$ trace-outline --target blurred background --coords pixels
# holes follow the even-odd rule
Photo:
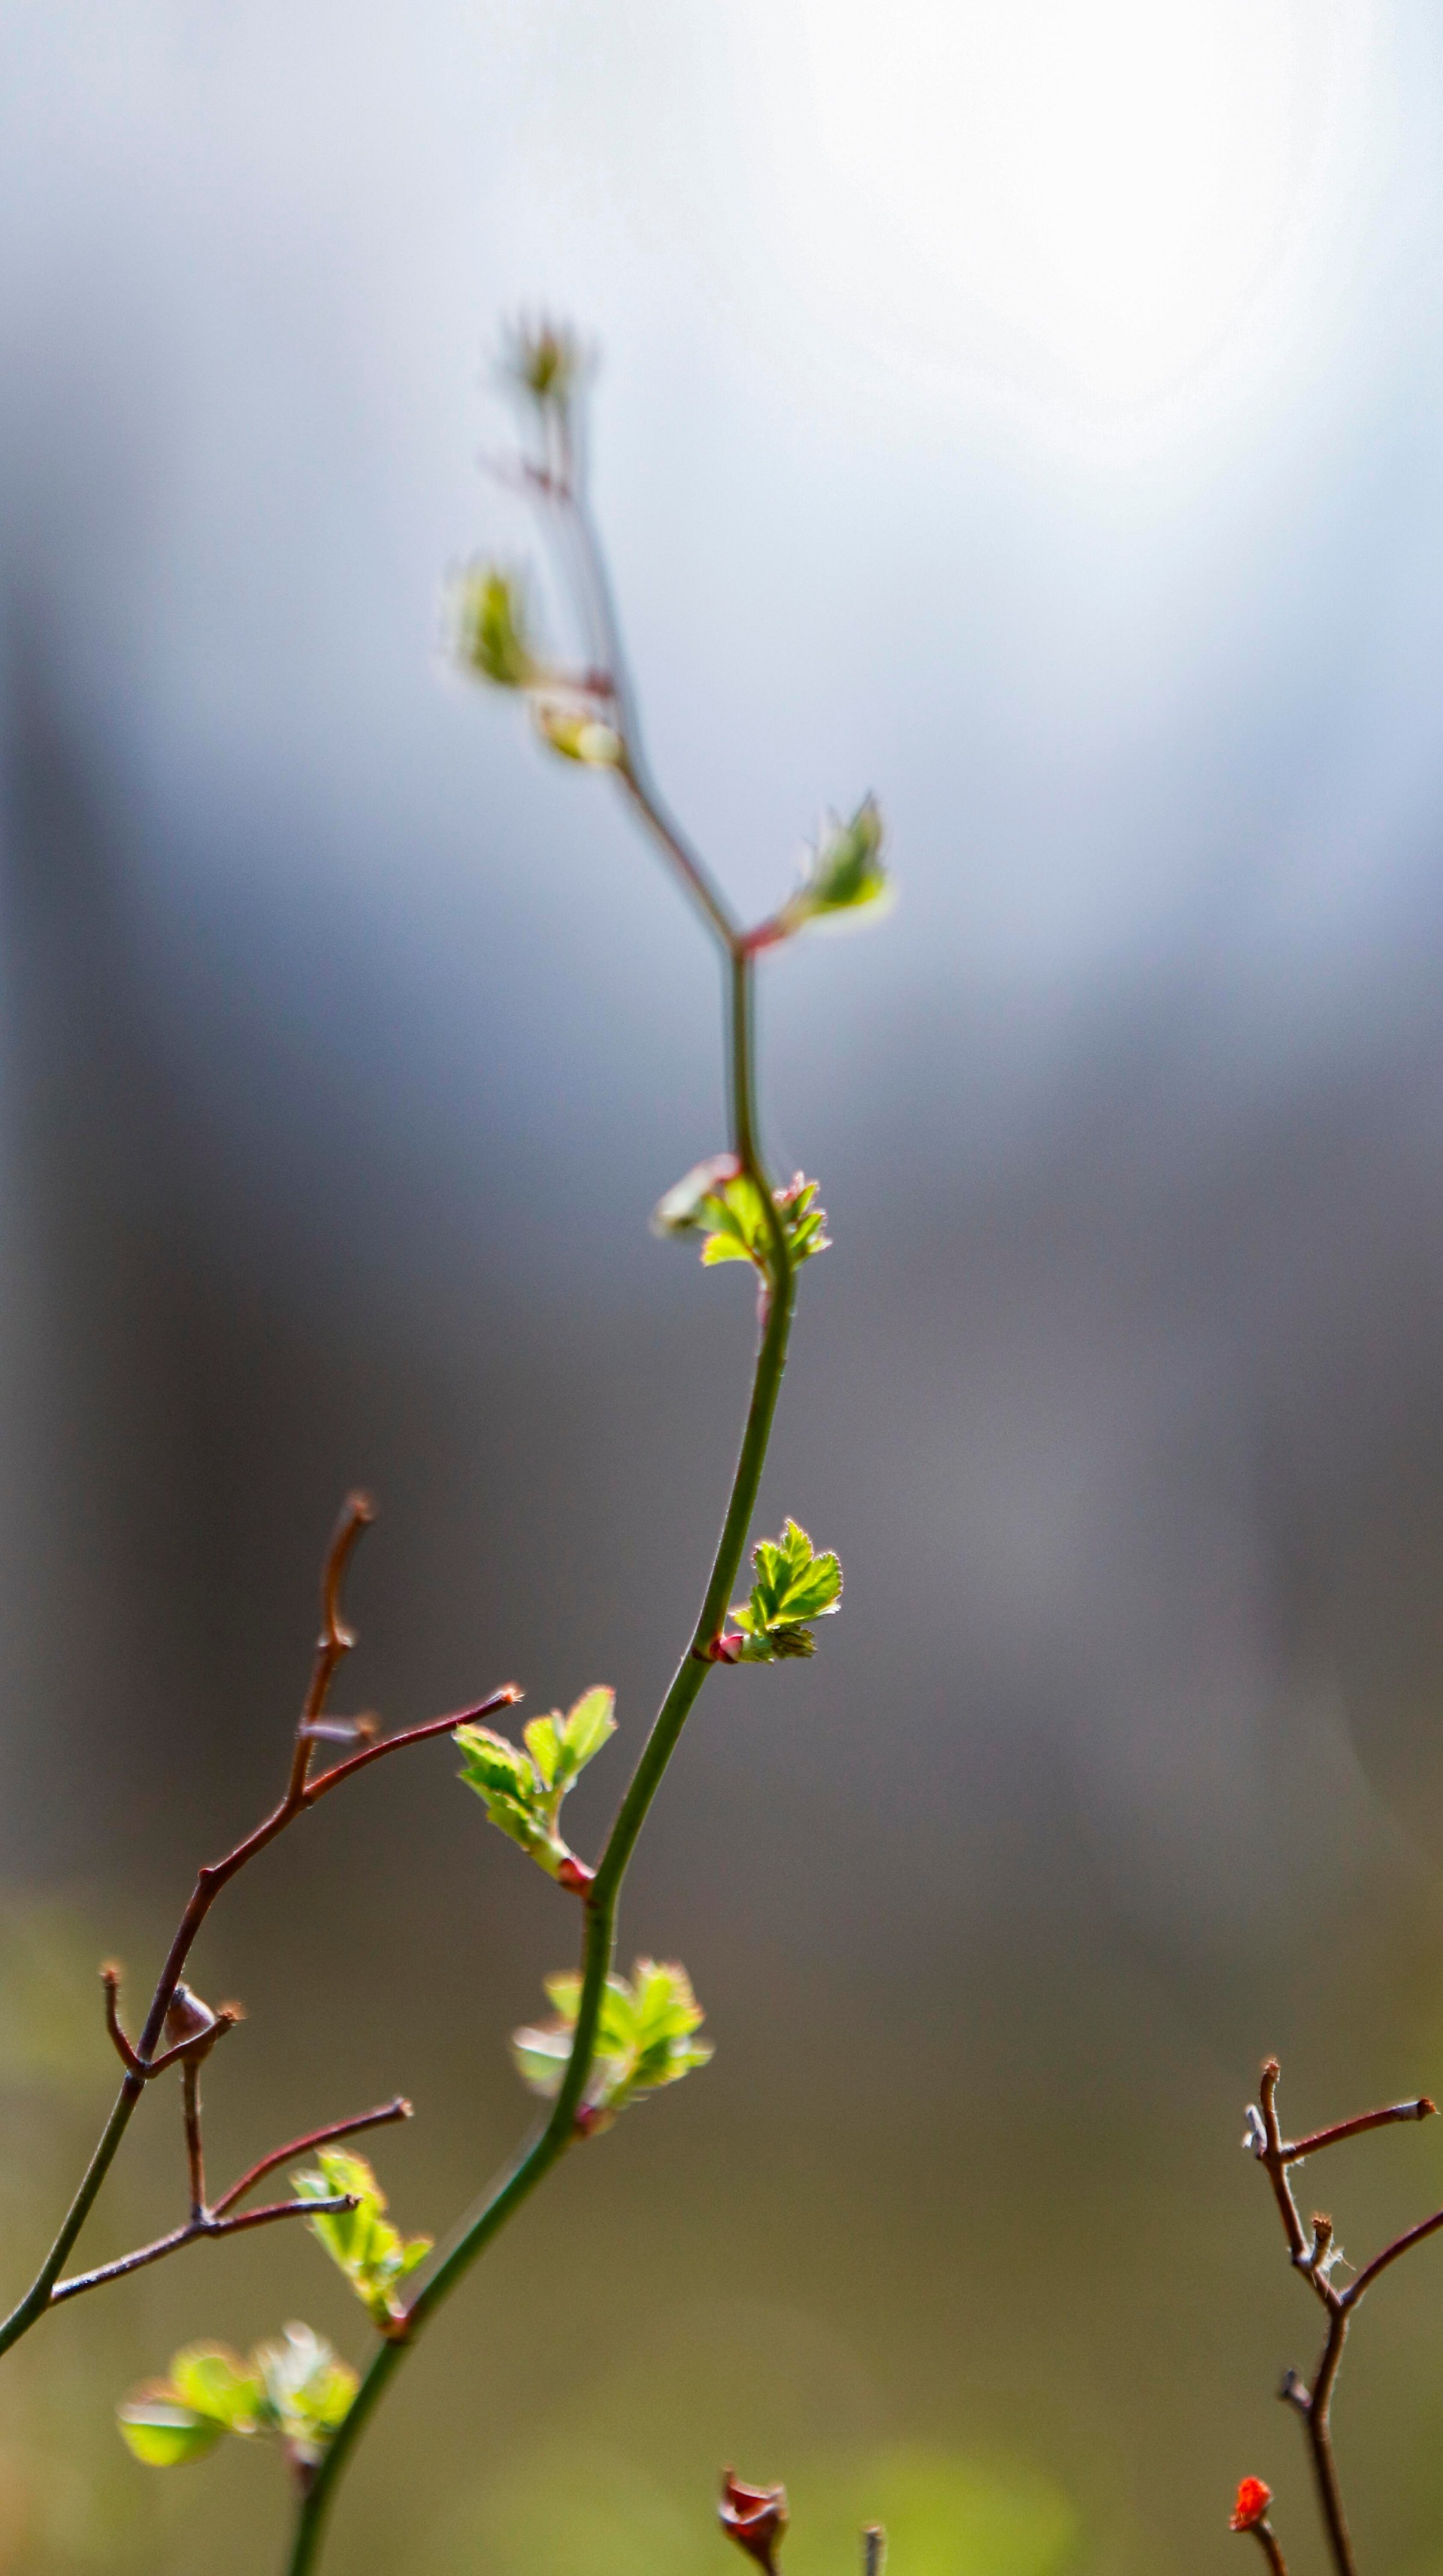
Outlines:
[[[497,322],[520,307],[570,315],[603,353],[594,402],[596,489],[661,774],[739,903],[758,912],[789,886],[803,838],[871,787],[885,804],[902,898],[893,919],[848,943],[807,942],[768,963],[762,1048],[777,1161],[820,1174],[837,1247],[805,1282],[760,1526],[790,1510],[848,1569],[843,1614],[807,1669],[739,1671],[712,1684],[685,1739],[631,1878],[622,1945],[687,1962],[716,2064],[569,2163],[510,2233],[400,2382],[346,2490],[328,2562],[337,2576],[721,2576],[713,2481],[722,2462],[792,2487],[791,2576],[852,2565],[866,2515],[892,2526],[895,2576],[1067,2576],[1067,2570],[1224,2569],[1235,2482],[1265,2475],[1295,2573],[1320,2567],[1297,2427],[1273,2400],[1285,2364],[1311,2369],[1313,2310],[1288,2272],[1241,2114],[1268,2048],[1299,2128],[1443,2081],[1443,29],[1423,0],[10,0],[0,81],[0,2182],[6,2303],[28,2281],[111,2097],[96,1962],[148,1986],[194,1871],[275,1795],[314,1630],[318,1558],[346,1488],[377,1492],[383,1514],[352,1586],[361,1637],[341,1703],[399,1724],[517,1677],[537,1709],[613,1683],[623,1733],[575,1799],[583,1849],[599,1838],[693,1615],[746,1390],[752,1299],[646,1233],[660,1189],[722,1140],[715,969],[705,942],[598,782],[544,764],[509,705],[451,679],[439,651],[447,567],[533,541],[481,468],[508,433],[490,369]],[[376,2160],[406,2230],[443,2229],[508,2153],[528,2113],[504,2051],[574,1941],[573,1910],[488,1828],[444,1748],[407,1757],[315,1817],[218,1910],[194,1963],[251,2016],[207,2084],[213,2170],[317,2120],[412,2094]],[[120,2449],[114,2398],[199,2334],[242,2345],[301,2314],[357,2355],[359,2310],[297,2234],[196,2251],[49,2321],[10,2366],[0,2415],[0,2567],[26,2576],[239,2576],[278,2564],[287,2501],[280,2462],[233,2444],[207,2467],[144,2472]],[[1443,2542],[1438,2256],[1378,2291],[1354,2339],[1337,2403],[1343,2468],[1365,2564],[1433,2569]],[[1428,2128],[1370,2141],[1321,2190],[1357,2255],[1443,2198],[1443,2144]],[[150,2099],[84,2245],[96,2261],[172,2221],[183,2170],[175,2103]]]

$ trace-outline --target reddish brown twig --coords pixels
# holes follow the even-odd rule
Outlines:
[[[493,1692],[483,1703],[382,1737],[308,1781],[301,1804],[307,1807],[344,1780],[381,1758],[416,1743],[453,1732],[462,1725],[476,1723],[521,1699],[525,1695],[517,1685],[508,1684]]]
[[[277,2148],[254,2164],[215,2201],[211,2214],[219,2219],[275,2168],[325,2145],[379,2126],[411,2119],[413,2106],[407,2098],[398,2096],[389,2103],[353,2117],[317,2127]]]
[[[311,1681],[296,1733],[287,1798],[298,1804],[304,1788],[315,1738],[309,1730],[322,1718],[336,1669],[355,1643],[354,1633],[344,1624],[341,1611],[342,1586],[349,1560],[366,1527],[375,1519],[375,1507],[369,1495],[358,1491],[346,1497],[324,1565],[322,1580],[322,1627],[317,1643]]]
[[[1363,2268],[1343,2295],[1344,2304],[1351,2309],[1379,2275],[1396,2260],[1443,2227],[1443,2209],[1401,2234]]]
[[[50,2304],[57,2304],[146,2267],[196,2241],[227,2236],[287,2218],[339,2212],[359,2206],[356,2194],[340,2194],[322,2199],[297,2199],[275,2203],[233,2217],[219,2218],[215,2212],[203,2212],[175,2230],[145,2246],[89,2272],[58,2281],[52,2288]]]
[[[1295,2142],[1282,2144],[1283,2161],[1290,2165],[1329,2147],[1381,2127],[1420,2120],[1435,2114],[1437,2105],[1428,2097],[1424,2096],[1394,2104],[1332,2125]]]
[[[309,1686],[297,1724],[287,1786],[276,1808],[218,1861],[202,1866],[167,1953],[137,2043],[130,2042],[119,2019],[119,1971],[109,1964],[103,1971],[108,2032],[125,2068],[120,2094],[68,2212],[30,2289],[0,2327],[0,2354],[9,2348],[51,2305],[63,2265],[89,2213],[144,2086],[174,2064],[194,2067],[239,2016],[234,2007],[208,2012],[201,2028],[173,2029],[169,2017],[185,1991],[181,1978],[199,1931],[223,1887],[318,1799],[368,1763],[495,1713],[523,1695],[509,1684],[479,1704],[374,1741],[313,1779],[309,1771],[317,1741],[335,1739],[336,1728],[325,1723],[325,1705],[334,1674],[355,1640],[342,1615],[342,1586],[350,1556],[375,1511],[367,1495],[349,1496],[327,1551],[321,1582],[322,1622]],[[198,2087],[187,2074],[184,2103],[193,2218],[204,2203]],[[370,1720],[346,1721],[343,1740],[353,1741],[373,1728]]]
[[[1259,2107],[1250,2107],[1245,2142],[1268,2174],[1294,2268],[1302,2274],[1327,2313],[1326,2337],[1311,2391],[1293,2369],[1285,2374],[1279,2393],[1304,2422],[1320,2507],[1337,2576],[1355,2576],[1355,2561],[1332,2446],[1330,2412],[1332,2395],[1353,2312],[1371,2284],[1394,2261],[1443,2227],[1443,2210],[1406,2231],[1362,2268],[1347,2288],[1335,2287],[1329,2273],[1338,2259],[1331,2216],[1315,2213],[1310,2236],[1304,2231],[1287,2170],[1315,2152],[1376,2129],[1430,2116],[1436,2107],[1427,2096],[1399,2103],[1329,2126],[1293,2143],[1282,2139],[1275,2102],[1280,2065],[1271,2057],[1261,2069]],[[1233,2524],[1235,2528],[1255,2529],[1279,2576],[1283,2566],[1275,2541],[1262,2518]]]
[[[206,2213],[206,2202],[199,2083],[201,2067],[192,2057],[182,2068],[184,2124],[185,2128],[192,2221],[198,2221]]]

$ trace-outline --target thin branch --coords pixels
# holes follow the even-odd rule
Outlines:
[[[390,2102],[359,2115],[314,2128],[270,2152],[250,2168],[213,2203],[212,2216],[220,2218],[275,2168],[322,2146],[381,2126],[411,2119],[414,2107],[405,2097],[397,2096]]]
[[[1386,2247],[1362,2269],[1347,2290],[1340,2294],[1345,2309],[1355,2306],[1374,2280],[1396,2260],[1443,2228],[1443,2209],[1405,2232]]]
[[[100,1971],[104,1991],[107,2030],[127,2072],[142,2081],[145,2071],[122,2026],[119,2014],[119,1993],[122,1972],[115,1962],[105,1962]]]
[[[1437,2107],[1430,2097],[1418,2097],[1351,2118],[1318,2131],[1299,2141],[1283,2144],[1281,2150],[1283,2161],[1291,2165],[1326,2148],[1379,2128],[1405,2122],[1418,2121],[1435,2114]]]
[[[1264,2518],[1248,2527],[1261,2547],[1267,2560],[1273,2576],[1287,2576],[1286,2564],[1276,2535],[1268,2519]]]
[[[1308,2243],[1286,2173],[1287,2156],[1278,2121],[1274,2098],[1281,2067],[1277,2058],[1268,2058],[1260,2073],[1260,2096],[1263,2137],[1253,2150],[1267,2171],[1294,2263],[1306,2271],[1308,2267]]]
[[[1338,2576],[1355,2576],[1355,2560],[1332,2443],[1330,2415],[1331,2397],[1348,2330],[1349,2315],[1338,2293],[1328,2290],[1329,2320],[1327,2337],[1309,2401],[1306,2428],[1317,2490],[1328,2540]]]
[[[311,1681],[298,1725],[287,1796],[292,1805],[299,1803],[305,1787],[314,1741],[309,1731],[323,1715],[334,1674],[356,1639],[343,1620],[341,1606],[342,1587],[348,1563],[363,1532],[375,1519],[375,1507],[369,1495],[358,1491],[346,1497],[323,1568],[321,1589],[322,1627],[317,1643]]]
[[[308,2217],[353,2209],[359,2205],[356,2194],[342,2194],[323,2199],[297,2199],[265,2205],[258,2209],[222,2219],[213,2212],[196,2217],[148,2245],[89,2272],[58,2281],[52,2290],[50,2304],[54,2306],[85,2292],[138,2271],[195,2242],[234,2235],[247,2229],[298,2216]]]
[[[410,1745],[453,1732],[460,1726],[477,1722],[524,1698],[524,1692],[516,1684],[507,1684],[479,1704],[381,1738],[310,1780],[304,1792],[303,1803],[308,1809],[315,1801],[346,1779],[376,1761]]]
[[[182,2070],[183,2102],[192,2221],[198,2222],[205,2216],[206,2209],[200,2092],[200,2065],[194,2058],[187,2060]]]

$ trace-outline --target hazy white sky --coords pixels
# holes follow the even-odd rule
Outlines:
[[[742,894],[764,902],[819,807],[877,787],[895,821],[904,889],[890,972],[929,976],[942,946],[983,977],[1069,984],[1205,940],[1254,956],[1348,947],[1432,828],[1441,781],[1433,700],[1440,639],[1438,40],[1427,10],[1361,0],[888,0],[435,0],[422,8],[158,0],[140,13],[56,1],[7,13],[0,192],[7,554],[58,610],[76,670],[188,831],[188,866],[225,865],[203,823],[217,783],[316,815],[350,875],[475,867],[473,815],[528,811],[538,792],[497,717],[436,692],[437,577],[479,541],[525,542],[474,465],[497,426],[479,360],[495,316],[529,300],[574,314],[606,350],[597,414],[598,481],[664,767]],[[247,864],[295,872],[285,831]]]

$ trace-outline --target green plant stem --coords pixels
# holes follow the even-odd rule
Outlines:
[[[588,1896],[580,2000],[572,2048],[556,2102],[542,2130],[474,2213],[408,2306],[406,2329],[379,2347],[301,2502],[286,2576],[308,2576],[316,2562],[334,2493],[360,2437],[405,2354],[500,2229],[524,2203],[578,2135],[577,2119],[591,2067],[605,1982],[613,1961],[621,1884],[638,1836],[693,1705],[713,1665],[713,1654],[736,1583],[756,1503],[785,1365],[793,1311],[795,1272],[769,1180],[756,1148],[751,1015],[751,959],[729,931],[725,936],[733,1149],[759,1185],[770,1220],[772,1261],[748,1413],[720,1537],[694,1633],[658,1712],[614,1823]],[[699,907],[714,928],[712,909],[698,893]],[[626,784],[639,802],[643,792],[630,776]]]
[[[51,2304],[51,2296],[66,2259],[99,2192],[143,2088],[143,2079],[127,2075],[75,2197],[32,2287],[0,2327],[0,2355],[10,2348],[40,2317]]]

